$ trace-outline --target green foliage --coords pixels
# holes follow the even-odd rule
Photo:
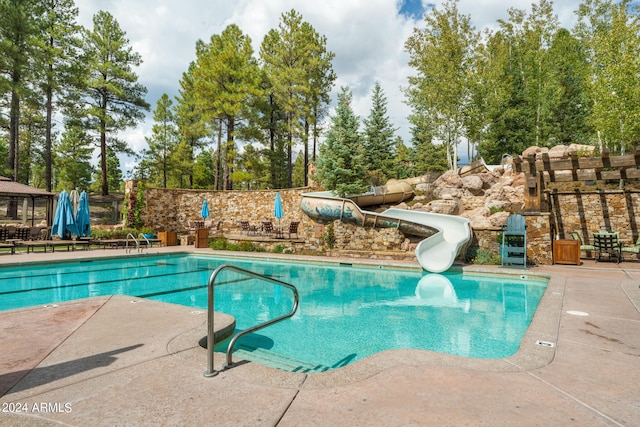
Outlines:
[[[371,185],[381,185],[389,179],[396,176],[397,166],[395,156],[395,152],[394,129],[387,114],[387,100],[379,83],[376,82],[372,95],[372,106],[368,117],[364,121],[363,143],[366,155],[366,162],[369,174],[372,178]]]
[[[260,50],[260,56],[265,74],[268,101],[261,104],[267,107],[264,116],[268,120],[269,140],[272,162],[280,158],[284,159],[285,185],[291,188],[293,177],[293,149],[296,139],[304,143],[304,170],[305,176],[308,156],[308,140],[311,135],[316,139],[318,132],[318,123],[324,114],[325,107],[329,102],[329,93],[336,78],[331,65],[334,54],[326,50],[326,38],[319,35],[309,23],[304,21],[299,13],[293,9],[282,14],[278,28],[270,30],[264,38]],[[271,168],[272,181],[277,189],[276,178],[277,168]],[[284,150],[279,153],[280,146]]]
[[[129,151],[126,143],[110,136],[133,125],[144,119],[144,111],[150,109],[144,98],[148,90],[137,81],[138,77],[131,69],[143,63],[140,55],[132,50],[124,32],[112,15],[104,11],[100,11],[93,18],[93,30],[85,32],[83,61],[86,66],[87,75],[82,93],[84,100],[88,105],[87,113],[91,130],[95,132],[99,140],[101,168],[101,185],[102,195],[109,195],[110,186],[108,172],[108,148],[116,154]]]
[[[153,113],[154,122],[151,136],[146,138],[148,147],[143,154],[143,159],[146,163],[149,169],[149,177],[153,177],[152,182],[159,185],[163,188],[167,188],[167,182],[170,174],[174,171],[178,172],[181,170],[178,160],[175,156],[177,151],[178,141],[178,136],[172,108],[173,103],[165,92],[156,103],[156,107]]]
[[[214,250],[238,251],[245,252],[265,252],[264,248],[256,246],[250,241],[243,241],[238,244],[233,244],[229,243],[227,239],[223,237],[218,237],[209,240],[209,247]]]
[[[350,91],[347,87],[343,87],[341,92],[338,96],[338,103],[335,115],[332,119],[332,124],[326,136],[325,142],[320,148],[320,156],[318,161],[317,176],[321,183],[327,190],[331,190],[340,197],[363,192],[368,189],[366,159],[361,137],[358,131],[359,121],[353,112],[351,104],[352,96]]]
[[[117,239],[126,239],[129,234],[136,236],[140,233],[137,228],[131,228],[127,227],[122,229],[116,230],[108,230],[98,229],[92,228],[91,233],[91,237],[94,239],[104,240]]]
[[[442,9],[433,6],[425,16],[423,30],[415,29],[413,35],[407,40],[405,47],[410,56],[409,65],[417,71],[417,75],[409,77],[409,85],[405,92],[407,96],[407,102],[413,110],[410,120],[414,126],[430,129],[435,137],[445,144],[448,169],[457,168],[457,147],[461,138],[469,134],[470,130],[465,128],[465,117],[471,109],[469,105],[474,84],[470,70],[474,70],[475,51],[479,36],[475,28],[471,26],[469,17],[460,14],[455,0],[444,1]]]
[[[90,186],[93,169],[90,162],[93,158],[93,148],[90,140],[80,121],[71,118],[66,122],[65,131],[60,142],[54,145],[55,149],[54,163],[58,172],[56,189],[59,190],[66,188],[72,189],[76,188],[81,189],[86,189]]]
[[[132,192],[129,193],[129,199],[127,204],[123,208],[122,213],[125,220],[125,224],[129,227],[136,229],[140,229],[145,225],[142,219],[142,215],[146,206],[144,199],[146,185],[143,181],[139,181],[136,193]]]
[[[475,249],[475,254],[471,253],[467,254],[472,257],[470,261],[472,264],[483,265],[497,265],[501,264],[501,258],[499,254],[496,254],[488,250],[482,249]]]
[[[331,250],[335,246],[336,238],[333,223],[330,223],[325,226],[325,228],[324,232],[322,236],[322,240]]]
[[[274,246],[273,253],[277,253],[280,254],[285,253],[288,247],[286,245],[282,244],[278,244]]]
[[[219,35],[213,35],[208,44],[199,41],[196,47],[196,66],[193,71],[195,102],[203,113],[203,119],[216,128],[219,121],[223,121],[227,132],[225,141],[219,147],[221,164],[217,166],[223,170],[223,182],[220,189],[231,189],[231,173],[235,159],[236,151],[234,142],[236,130],[250,114],[248,108],[251,104],[251,99],[261,95],[258,65],[253,56],[253,50],[250,37],[244,34],[237,25],[231,24]]]

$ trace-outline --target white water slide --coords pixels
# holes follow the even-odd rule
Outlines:
[[[361,210],[354,200],[336,197],[330,192],[303,193],[301,206],[303,211],[310,217],[319,222],[326,222],[338,219],[344,222],[352,223],[357,225],[384,228],[397,228],[404,233],[424,237],[416,247],[415,254],[420,264],[425,270],[436,273],[444,272],[451,267],[459,252],[470,239],[471,235],[470,223],[469,219],[456,216],[392,208],[380,213]]]

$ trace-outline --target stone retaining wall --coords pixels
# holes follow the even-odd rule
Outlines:
[[[288,252],[314,254],[348,255],[384,259],[415,259],[413,252],[419,239],[404,235],[396,229],[373,229],[360,227],[335,221],[333,226],[334,244],[331,249],[326,241],[328,227],[312,220],[300,210],[301,194],[315,189],[305,188],[256,191],[217,191],[147,188],[145,196],[146,207],[143,217],[145,225],[157,231],[176,231],[181,234],[187,231],[187,221],[201,219],[200,212],[203,201],[207,200],[212,221],[222,221],[224,233],[241,233],[239,220],[246,220],[258,226],[263,219],[268,219],[278,224],[272,213],[276,191],[281,194],[284,216],[280,221],[281,226],[287,226],[292,221],[299,221],[299,239],[279,242],[267,241],[254,243],[272,251],[277,244],[285,245]],[[635,241],[639,235],[637,215],[640,210],[640,193],[616,191],[612,192],[554,194],[551,203],[558,208],[555,215],[547,213],[525,215],[527,223],[528,260],[534,264],[552,264],[552,240],[556,234],[561,238],[570,238],[571,231],[580,231],[585,241],[591,241],[591,235],[605,225],[621,233],[621,237]],[[471,244],[499,254],[499,245],[496,240],[501,228],[474,229],[474,238]],[[126,191],[135,191],[135,185],[129,182]]]
[[[597,192],[586,192],[556,193],[551,195],[551,201],[555,215],[552,219],[554,226],[555,233],[560,235],[560,238],[571,238],[571,232],[576,231],[580,233],[583,240],[591,243],[593,234],[605,227],[620,233],[620,237],[635,242],[640,234],[639,226],[640,204],[640,193],[633,191],[599,191]]]

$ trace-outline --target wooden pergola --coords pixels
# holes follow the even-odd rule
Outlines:
[[[606,148],[600,156],[586,157],[580,157],[577,152],[571,152],[568,159],[551,159],[548,153],[542,153],[541,158],[536,158],[536,154],[531,154],[525,159],[517,155],[513,157],[515,171],[525,173],[524,209],[525,213],[534,213],[546,210],[544,195],[549,183],[562,182],[580,182],[608,180],[640,179],[640,146],[630,154],[615,156],[611,156]]]

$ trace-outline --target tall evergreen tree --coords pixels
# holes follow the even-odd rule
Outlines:
[[[363,142],[366,153],[366,157],[369,173],[372,178],[372,185],[380,185],[390,178],[394,177],[396,168],[395,160],[394,129],[387,114],[387,100],[379,83],[380,82],[376,82],[372,94],[372,106],[368,118],[364,119],[364,123]]]
[[[197,62],[197,67],[194,72],[197,101],[202,110],[202,114],[215,130],[218,121],[222,120],[226,128],[226,141],[221,153],[223,165],[223,189],[232,189],[231,173],[236,151],[235,138],[240,129],[245,123],[249,115],[247,108],[252,98],[260,95],[258,66],[253,56],[253,51],[250,38],[242,33],[237,25],[233,24],[225,28],[221,35],[212,35],[209,45],[199,41],[196,46]]]
[[[28,96],[33,90],[34,72],[37,68],[34,63],[34,59],[40,55],[35,40],[41,35],[42,23],[42,4],[38,2],[17,0],[0,0],[0,95],[9,94],[9,137],[8,146],[7,169],[11,170],[13,180],[18,181],[20,173],[20,140],[19,136],[20,122],[20,110],[22,99]]]
[[[343,87],[338,95],[338,101],[335,114],[332,118],[330,127],[326,135],[325,142],[321,145],[317,168],[317,177],[320,183],[328,190],[341,197],[351,194],[361,193],[369,188],[366,171],[366,158],[361,136],[359,132],[359,120],[353,111],[351,90],[347,87]]]
[[[80,28],[76,23],[78,12],[73,0],[44,0],[43,36],[41,42],[43,56],[44,76],[42,80],[42,88],[45,95],[46,121],[46,129],[44,149],[45,179],[46,191],[52,191],[52,170],[53,116],[56,106],[56,99],[58,104],[63,104],[66,99],[66,92],[74,85],[78,75],[80,66],[77,61],[78,53]]]
[[[146,138],[148,148],[145,153],[148,163],[151,168],[151,176],[158,176],[160,178],[160,184],[162,188],[167,188],[167,180],[170,173],[174,168],[171,163],[171,158],[178,145],[178,139],[176,127],[172,109],[172,102],[167,94],[163,94],[157,102],[156,107],[153,113],[154,122],[151,136]]]
[[[149,110],[149,105],[144,99],[148,89],[138,82],[138,77],[132,68],[139,66],[142,62],[140,55],[132,50],[124,32],[112,15],[104,11],[100,11],[93,18],[93,29],[85,33],[84,59],[88,73],[85,90],[91,129],[98,134],[100,151],[101,193],[108,196],[110,188],[118,188],[119,184],[109,182],[109,177],[116,177],[108,173],[110,149],[115,157],[119,152],[124,152],[129,148],[115,137],[117,132],[133,126],[144,118],[144,111]],[[115,164],[112,159],[111,164]]]
[[[189,149],[188,155],[192,165],[195,158],[196,151],[201,150],[206,144],[205,136],[207,132],[201,109],[197,105],[197,99],[195,91],[195,83],[193,75],[196,65],[193,61],[189,66],[187,72],[183,73],[180,83],[179,95],[176,98],[176,103],[174,111],[175,118],[181,143],[185,143]],[[194,183],[193,173],[192,169],[189,174],[189,187],[193,187]]]
[[[55,151],[54,163],[57,174],[55,185],[55,190],[70,189],[88,189],[91,181],[91,177],[93,169],[90,162],[93,158],[93,149],[90,144],[89,138],[80,119],[72,116],[66,120],[65,126],[65,130],[60,141],[54,145]]]
[[[261,45],[260,56],[265,72],[269,79],[269,89],[275,103],[283,113],[286,124],[286,144],[287,186],[292,187],[293,149],[296,142],[302,141],[304,145],[305,163],[308,163],[308,140],[313,130],[314,138],[317,132],[317,124],[323,113],[323,105],[328,104],[328,95],[336,78],[330,65],[334,55],[326,50],[326,38],[320,36],[310,24],[302,20],[302,16],[294,10],[283,13],[277,30],[273,29],[266,35]]]

